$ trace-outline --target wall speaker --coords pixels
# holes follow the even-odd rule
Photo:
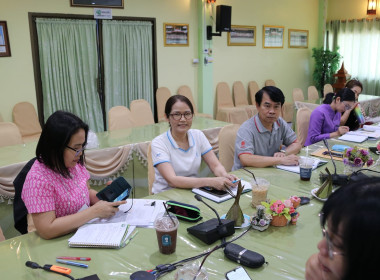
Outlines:
[[[71,6],[80,7],[96,7],[115,8],[124,8],[124,0],[70,0],[71,2]]]
[[[216,8],[216,31],[219,32],[229,32],[231,29],[231,15],[232,7],[230,6],[222,5],[218,5]]]

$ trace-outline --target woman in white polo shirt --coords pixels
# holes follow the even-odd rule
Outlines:
[[[173,188],[197,188],[205,186],[209,186],[220,190],[226,186],[233,186],[232,181],[237,179],[234,175],[228,174],[213,152],[210,144],[202,131],[191,128],[194,111],[191,102],[185,96],[179,95],[174,95],[169,98],[165,107],[165,114],[169,122],[170,129],[157,137],[152,141],[152,154],[153,164],[155,168],[155,180],[153,184],[152,193],[158,193]],[[216,177],[207,177],[199,178],[197,177],[202,157]]]

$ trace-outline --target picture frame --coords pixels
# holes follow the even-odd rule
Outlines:
[[[106,8],[115,8],[124,9],[124,0],[70,0],[70,6],[73,7],[87,7]]]
[[[267,25],[263,25],[263,48],[283,48],[284,44],[284,26]]]
[[[11,51],[10,47],[9,38],[8,34],[7,25],[6,21],[0,21],[0,57],[10,57],[11,55]]]
[[[164,46],[189,46],[189,24],[171,23],[164,23]]]
[[[231,25],[231,30],[228,34],[227,39],[227,45],[230,46],[256,46],[256,26],[236,25]]]
[[[308,30],[294,29],[289,29],[288,32],[288,47],[291,48],[308,48],[308,44],[309,32]]]

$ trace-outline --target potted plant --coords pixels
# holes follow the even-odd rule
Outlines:
[[[334,77],[333,76],[337,71],[339,67],[339,61],[341,57],[338,52],[338,48],[333,51],[326,50],[322,47],[320,48],[313,48],[312,51],[313,52],[312,56],[315,60],[315,68],[313,73],[313,77],[316,87],[320,93],[320,97],[323,97],[323,91],[324,85],[328,83],[333,85],[334,81]]]
[[[257,230],[262,231],[263,231],[268,228],[272,217],[270,214],[266,213],[265,212],[265,207],[262,205],[258,205],[256,209],[257,209],[257,212],[253,215],[252,220],[252,227]]]
[[[270,203],[262,202],[262,204],[266,209],[266,213],[270,214],[272,216],[272,220],[270,224],[274,226],[285,226],[291,219],[291,214],[295,212],[292,201],[289,199],[284,201],[280,200],[272,200]]]
[[[356,172],[362,168],[366,164],[369,168],[374,162],[372,158],[369,154],[368,150],[359,148],[355,146],[356,147],[352,148],[345,149],[343,160],[344,166],[344,173],[347,174],[351,174],[354,172]]]

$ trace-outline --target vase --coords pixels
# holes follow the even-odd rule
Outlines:
[[[353,166],[349,164],[345,164],[344,167],[344,174],[347,175],[351,175],[351,174],[360,170],[363,168],[363,165],[357,166]]]
[[[275,226],[279,227],[286,226],[288,221],[284,215],[281,215],[277,216],[272,216],[271,226]]]

